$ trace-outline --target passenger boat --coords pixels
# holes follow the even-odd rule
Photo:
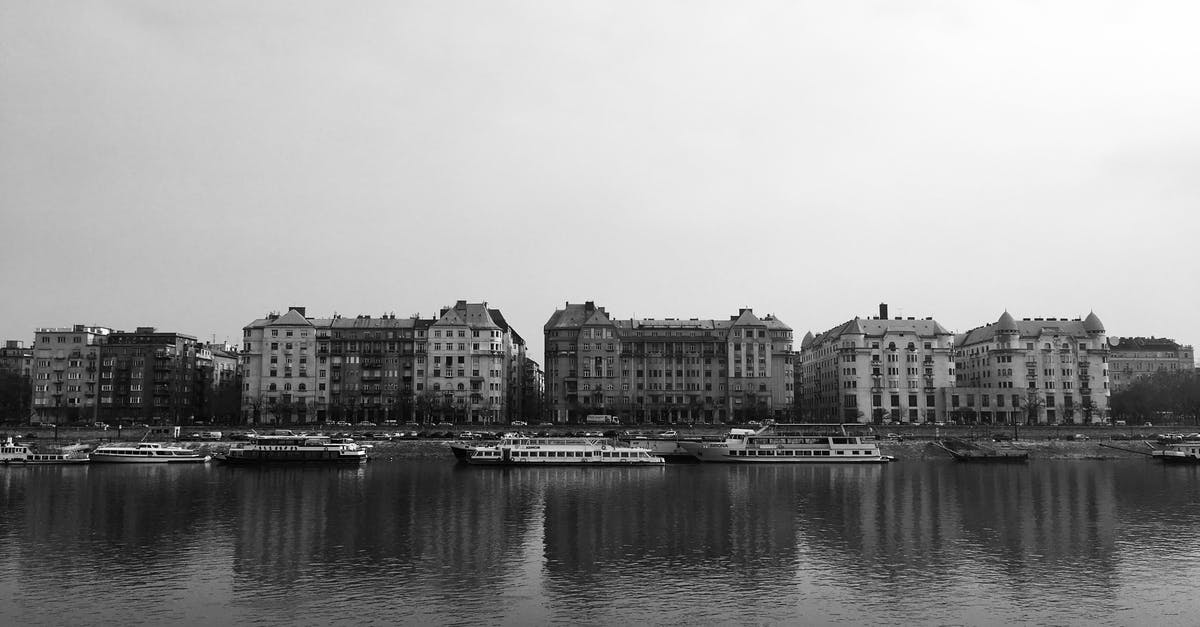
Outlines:
[[[138,442],[140,443],[113,443],[101,445],[90,453],[89,458],[91,462],[114,463],[204,463],[210,460],[211,456],[196,450],[183,447],[156,443]]]
[[[348,438],[335,438],[319,434],[296,433],[286,430],[278,430],[268,434],[252,434],[249,440],[233,444],[226,454],[218,456],[219,461],[234,465],[315,463],[320,464],[361,464],[368,460],[368,450]]]
[[[1200,463],[1200,441],[1185,440],[1185,441],[1167,444],[1165,448],[1154,450],[1151,454],[1154,458],[1158,459],[1167,464],[1195,464]]]
[[[503,438],[498,444],[480,445],[466,451],[463,462],[473,465],[506,466],[522,465],[529,466],[648,466],[665,464],[665,460],[659,456],[651,455],[648,450],[615,444],[607,440],[595,438],[563,437],[536,437],[517,436]]]
[[[750,463],[883,463],[892,461],[892,457],[881,453],[876,443],[864,440],[861,436],[848,434],[844,424],[777,424],[771,423],[756,429],[733,428],[722,442],[699,442],[681,441],[680,445],[703,462]]]
[[[0,446],[0,464],[26,465],[43,464],[80,464],[89,462],[87,456],[76,453],[39,453],[34,451],[26,445],[16,443],[10,436]]]

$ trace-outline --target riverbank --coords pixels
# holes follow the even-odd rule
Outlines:
[[[1148,454],[1151,450],[1147,442],[1135,441],[1019,441],[994,444],[996,450],[1028,452],[1030,460],[1098,460],[1149,459]],[[429,459],[452,460],[452,455],[448,447],[449,440],[414,440],[380,441],[362,440],[360,444],[371,445],[371,457],[378,460],[410,460]],[[902,461],[951,459],[949,453],[928,441],[880,441],[879,445],[882,452]],[[223,442],[193,443],[188,446],[215,453],[227,451],[231,443]]]
[[[1152,437],[1143,439],[1130,439],[1126,436],[1114,438],[1056,439],[1048,433],[1034,433],[1013,441],[992,442],[981,437],[982,433],[955,435],[978,441],[982,444],[1003,451],[1027,451],[1031,460],[1045,459],[1062,460],[1094,460],[1147,458],[1156,442]],[[378,440],[359,436],[355,439],[361,444],[370,445],[372,457],[379,459],[451,459],[448,443],[452,440],[441,438],[426,438],[411,440]],[[949,453],[934,444],[932,434],[921,433],[901,438],[878,439],[878,444],[882,452],[899,460],[927,460],[950,459]],[[60,432],[57,441],[48,434],[23,440],[39,448],[48,450],[67,445],[78,444],[90,447],[109,441],[139,441],[143,433],[128,429],[119,434],[115,431]],[[205,441],[186,438],[178,441],[183,445],[213,453],[221,453],[227,451],[232,441]]]

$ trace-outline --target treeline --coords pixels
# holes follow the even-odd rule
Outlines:
[[[7,422],[19,422],[28,420],[32,403],[32,386],[28,377],[6,370],[0,370],[0,421]]]
[[[1110,412],[1113,417],[1120,419],[1144,421],[1165,420],[1195,422],[1200,418],[1200,378],[1194,371],[1178,372],[1160,371],[1137,381],[1121,391],[1112,393],[1110,400]]]

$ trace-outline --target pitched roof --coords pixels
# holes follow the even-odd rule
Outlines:
[[[267,323],[266,326],[313,326],[309,320],[293,308],[285,314]]]

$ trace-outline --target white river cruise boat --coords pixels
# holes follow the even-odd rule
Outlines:
[[[244,465],[285,463],[340,464],[361,464],[368,460],[367,449],[348,439],[335,439],[325,435],[298,433],[286,430],[278,430],[269,434],[254,434],[248,442],[235,443],[219,460],[229,464],[240,464]]]
[[[509,466],[517,465],[534,466],[653,466],[665,464],[663,457],[653,455],[644,448],[636,448],[615,444],[607,440],[598,438],[560,437],[533,437],[518,436],[504,438],[497,444],[476,446],[466,451],[462,461],[472,465]]]
[[[56,453],[40,453],[23,444],[17,443],[10,437],[0,444],[0,464],[27,465],[54,464],[79,464],[88,462],[87,456],[72,452]]]
[[[199,451],[183,447],[157,443],[141,443],[117,443],[103,444],[92,451],[89,456],[90,461],[94,463],[205,463],[212,457]]]
[[[890,456],[883,455],[874,441],[864,441],[861,436],[849,435],[842,424],[768,424],[756,430],[733,428],[722,442],[680,442],[680,446],[694,455],[702,462],[751,463],[883,463],[893,460]]]

